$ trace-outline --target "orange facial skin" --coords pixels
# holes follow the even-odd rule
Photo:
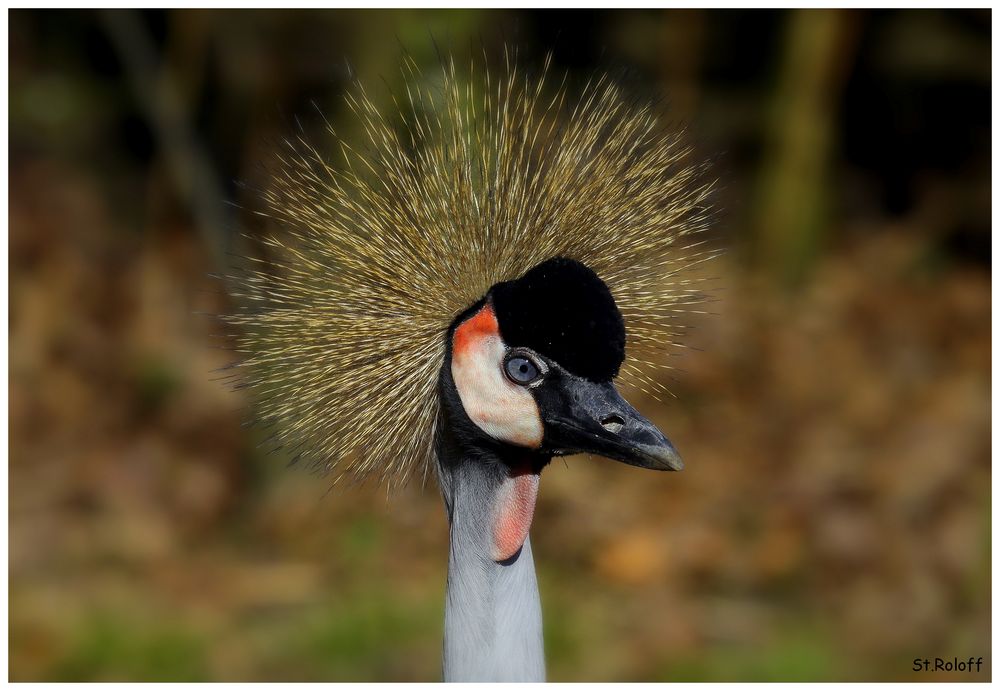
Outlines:
[[[500,338],[499,327],[494,310],[490,304],[486,304],[482,309],[457,327],[453,337],[453,357],[465,358],[469,356],[471,347],[485,338],[492,337]]]

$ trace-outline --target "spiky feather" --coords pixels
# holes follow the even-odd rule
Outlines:
[[[265,214],[281,229],[265,239],[272,256],[236,278],[234,292],[242,307],[227,320],[236,326],[245,382],[255,393],[259,419],[276,425],[276,438],[295,455],[345,476],[379,474],[390,486],[404,482],[415,468],[429,469],[438,410],[437,378],[445,352],[445,332],[454,318],[497,283],[517,277],[544,260],[560,255],[578,259],[596,271],[610,287],[627,325],[627,359],[620,378],[655,395],[662,388],[655,371],[665,366],[663,353],[678,344],[683,315],[701,301],[701,290],[684,271],[712,256],[697,234],[707,228],[710,185],[678,134],[662,130],[652,106],[631,103],[607,76],[594,80],[571,105],[565,83],[554,84],[547,64],[539,79],[527,78],[509,60],[499,79],[485,70],[460,77],[454,61],[448,61],[437,84],[430,84],[409,59],[404,64],[406,94],[393,103],[403,126],[393,126],[359,85],[347,101],[363,129],[362,147],[353,147],[328,130],[342,160],[332,164],[312,143],[299,139],[285,149],[271,187],[264,195]]]

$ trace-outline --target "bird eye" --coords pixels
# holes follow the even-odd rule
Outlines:
[[[513,354],[506,359],[504,368],[508,378],[516,384],[527,385],[538,379],[541,373],[539,367],[529,358],[521,354]]]

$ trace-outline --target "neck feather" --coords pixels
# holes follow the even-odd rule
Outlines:
[[[444,641],[444,681],[544,681],[545,676],[540,605],[530,543],[526,540],[519,553],[503,562],[493,561],[493,509],[503,482],[508,479],[509,467],[500,459],[479,448],[470,458],[440,457],[449,452],[449,444],[439,446],[439,474],[450,523],[450,542]]]

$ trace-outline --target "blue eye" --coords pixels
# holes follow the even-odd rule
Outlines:
[[[540,369],[533,361],[521,354],[513,354],[507,358],[504,365],[505,371],[509,379],[515,383],[522,385],[526,385],[531,383],[538,379],[540,375]]]

